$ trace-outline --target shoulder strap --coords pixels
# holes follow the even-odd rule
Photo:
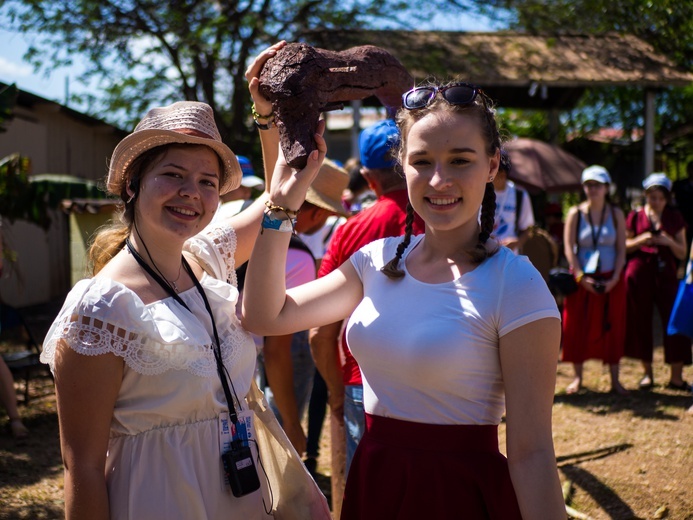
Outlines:
[[[515,234],[519,236],[519,221],[521,214],[523,204],[524,194],[519,188],[520,187],[514,186],[515,192],[516,201],[515,222]]]
[[[577,209],[577,219],[575,233],[575,254],[578,255],[580,246],[579,245],[579,233],[581,222],[581,217],[582,219],[580,206],[578,204]]]

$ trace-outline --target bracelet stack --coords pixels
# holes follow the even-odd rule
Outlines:
[[[281,206],[276,205],[269,201],[266,201],[265,204],[267,208],[264,213],[261,225],[260,233],[263,234],[265,229],[270,229],[281,232],[289,232],[296,235],[295,228],[298,210],[291,210]]]
[[[261,130],[267,130],[271,129],[273,125],[276,126],[274,112],[270,112],[270,114],[266,115],[262,115],[257,112],[254,102],[251,107],[251,111],[255,125]],[[260,123],[260,119],[268,121],[266,123]]]

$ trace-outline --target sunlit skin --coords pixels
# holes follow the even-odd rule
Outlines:
[[[645,195],[646,205],[657,215],[661,215],[667,203],[667,198],[661,190],[656,188],[647,190]]]
[[[486,186],[497,172],[499,159],[499,151],[492,158],[487,155],[485,142],[476,120],[466,115],[458,113],[432,112],[412,125],[409,131],[403,164],[410,200],[415,210],[426,222],[427,234],[446,234],[454,231],[456,244],[461,239],[469,248],[477,242],[479,230],[478,217]]]
[[[608,185],[606,184],[594,181],[588,181],[583,184],[583,189],[585,194],[588,201],[593,202],[597,202],[601,203],[604,201],[606,194],[608,190]]]
[[[219,201],[219,188],[220,166],[217,154],[208,147],[200,146],[192,148],[171,148],[156,161],[143,177],[138,197],[135,219],[140,232],[146,233],[145,228],[152,229],[153,233],[152,238],[182,242],[198,233],[211,222]]]
[[[663,212],[668,202],[667,197],[661,189],[657,188],[650,188],[645,193],[645,210],[647,214],[652,221],[658,227]],[[670,247],[674,238],[663,231],[656,235],[650,233],[650,235],[647,240],[647,245],[661,245]]]

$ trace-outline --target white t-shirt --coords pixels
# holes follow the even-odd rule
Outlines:
[[[335,231],[340,225],[346,222],[346,218],[338,215],[333,215],[328,217],[324,225],[316,232],[310,235],[301,233],[299,236],[312,252],[316,260],[322,259],[327,249],[329,242]]]
[[[496,209],[493,235],[500,241],[512,238],[517,239],[516,228],[521,231],[527,229],[535,224],[532,208],[531,199],[526,191],[516,186],[513,182],[508,180],[504,190],[496,190]],[[522,193],[522,203],[521,212],[516,223],[517,202],[516,189]]]
[[[399,265],[405,269],[405,276],[397,281],[390,279],[378,270],[394,256],[401,237],[375,241],[355,253],[350,259],[364,285],[364,298],[349,319],[347,326],[347,342],[361,369],[363,377],[365,412],[375,415],[432,424],[499,424],[505,407],[503,382],[499,356],[499,338],[528,323],[546,317],[560,318],[555,301],[542,277],[526,257],[516,256],[505,246],[473,270],[450,282],[438,284],[423,283],[413,278],[406,270],[406,257],[426,235],[414,236]]]

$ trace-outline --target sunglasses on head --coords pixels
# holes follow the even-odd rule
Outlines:
[[[429,105],[435,98],[438,93],[451,105],[467,105],[473,103],[477,96],[482,92],[480,88],[474,85],[463,83],[455,83],[442,87],[430,86],[416,87],[402,95],[403,108],[410,110],[420,109]]]

